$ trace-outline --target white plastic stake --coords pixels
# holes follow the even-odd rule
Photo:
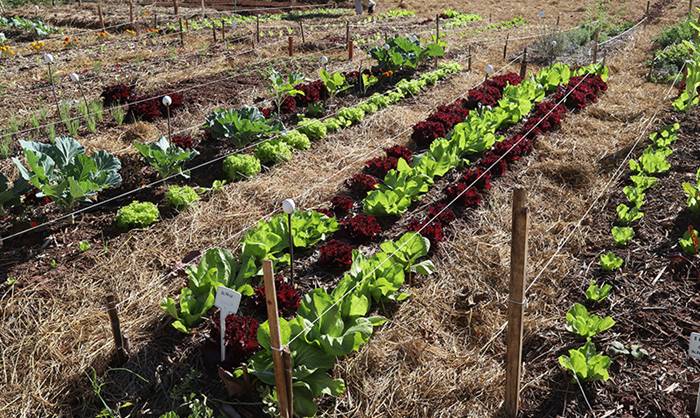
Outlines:
[[[238,310],[242,296],[241,294],[233,290],[220,285],[216,292],[215,305],[220,311],[220,340],[221,362],[225,362],[225,345],[226,323],[226,317],[231,314],[235,314]]]

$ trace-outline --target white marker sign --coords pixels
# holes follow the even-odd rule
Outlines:
[[[238,310],[242,296],[241,294],[233,290],[220,285],[216,290],[215,306],[220,309],[220,339],[221,361],[225,362],[225,345],[226,323],[226,317],[231,314],[235,314]]]
[[[691,333],[690,337],[689,352],[690,357],[696,360],[700,360],[700,333]]]

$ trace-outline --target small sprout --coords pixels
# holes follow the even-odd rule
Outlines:
[[[8,276],[5,282],[6,285],[11,287],[15,285],[16,284],[18,280],[16,277]]]
[[[610,284],[603,284],[603,286],[598,286],[594,280],[590,280],[589,286],[585,292],[587,300],[592,301],[590,302],[598,303],[604,300],[608,297],[612,287]]]
[[[87,251],[91,248],[91,244],[87,241],[82,241],[78,243],[79,249],[79,250],[82,254],[83,253]]]
[[[649,352],[638,344],[634,344],[627,346],[623,343],[618,341],[614,341],[608,348],[608,354],[613,355],[629,355],[638,360],[643,358],[649,356]]]
[[[57,263],[56,259],[51,259],[50,263],[50,267],[52,270],[57,268],[58,267],[58,263]]]

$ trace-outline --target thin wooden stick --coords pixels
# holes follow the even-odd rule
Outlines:
[[[115,344],[115,348],[118,361],[123,363],[127,358],[127,347],[126,338],[123,336],[116,306],[116,300],[114,295],[110,294],[106,298],[107,309],[110,320],[111,327]]]

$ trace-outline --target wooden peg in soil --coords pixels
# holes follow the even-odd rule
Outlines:
[[[127,360],[128,354],[128,340],[123,334],[121,328],[117,310],[116,307],[116,300],[114,294],[109,294],[106,299],[106,303],[115,345],[117,361],[121,363]]]
[[[291,58],[293,56],[294,48],[293,42],[293,38],[294,37],[290,36],[288,38],[288,54]]]
[[[527,196],[525,190],[518,188],[513,191],[512,218],[511,266],[508,308],[507,342],[506,355],[506,378],[504,404],[505,416],[514,417],[518,415],[521,372],[523,325],[523,314],[525,302],[524,296],[525,288],[525,278],[527,269],[528,247],[529,211],[527,207]]]
[[[524,48],[522,57],[521,61],[520,72],[520,76],[523,80],[525,78],[527,70],[527,48]]]
[[[351,61],[353,60],[354,56],[354,43],[352,39],[348,41],[348,60]]]
[[[599,44],[599,30],[596,30],[594,35],[594,39],[593,52],[592,61],[594,64],[597,63]]]
[[[189,19],[185,18],[184,21],[184,25],[186,33],[187,32],[189,32]]]
[[[349,44],[350,40],[350,24],[349,20],[346,20],[346,44]]]
[[[436,17],[436,40],[439,40],[440,38],[440,14],[437,14]]]
[[[289,404],[289,396],[284,396],[292,389],[287,387],[288,380],[286,376],[281,344],[278,307],[272,262],[269,260],[263,260],[263,275],[268,321],[270,333],[270,345],[274,368],[274,375],[280,409],[281,416],[287,418],[291,418],[291,404]]]
[[[202,17],[206,17],[205,1],[203,0],[201,0],[201,6],[200,4],[201,10],[201,15]]]
[[[153,27],[156,28],[158,27],[158,19],[157,12],[154,12],[153,19]]]
[[[560,14],[557,15],[556,25],[557,29],[560,25]]]
[[[470,72],[472,68],[472,46],[470,43],[468,46],[468,64],[467,71]]]
[[[100,25],[103,31],[105,30],[105,25],[104,18],[102,10],[101,2],[100,0],[97,4],[98,17],[99,19]]]
[[[183,47],[184,47],[184,38],[183,23],[183,19],[181,18],[178,19],[179,27],[179,32],[180,46]]]
[[[225,45],[226,43],[226,32],[225,28],[226,26],[223,20],[222,19],[221,26],[221,38],[224,43]]]
[[[212,29],[213,41],[214,45],[217,41],[216,31],[216,27],[213,23],[212,25]]]
[[[134,23],[133,4],[133,0],[129,0],[129,21],[131,26],[133,27]]]
[[[492,13],[489,13],[489,23],[492,23]]]
[[[648,20],[650,9],[650,0],[648,0],[646,6],[645,16]]]
[[[503,59],[505,60],[507,56],[507,51],[509,39],[509,34],[507,34],[504,45],[503,52]]]
[[[179,11],[178,0],[173,0],[173,8],[174,14],[175,16],[179,16]]]
[[[303,21],[300,20],[299,23],[301,37],[302,41],[302,45],[305,44],[305,36],[303,24]]]
[[[256,15],[256,33],[255,37],[256,43],[260,43],[260,20],[259,15]]]

